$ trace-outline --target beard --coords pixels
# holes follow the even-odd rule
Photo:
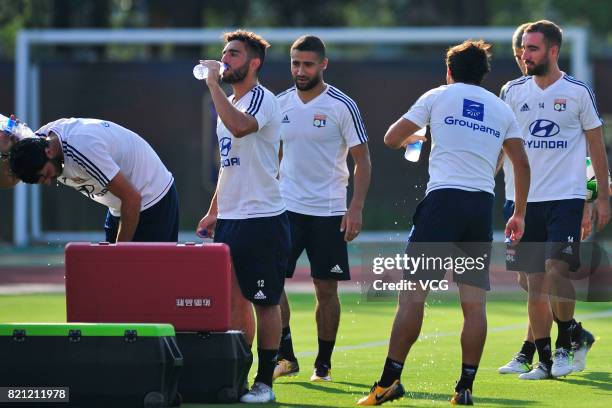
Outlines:
[[[526,67],[527,75],[542,76],[548,73],[549,69],[549,60],[547,59],[538,64],[535,64],[531,66],[525,65]]]
[[[225,73],[222,77],[222,82],[229,84],[234,84],[240,82],[244,80],[248,74],[249,70],[249,66],[250,60],[245,62],[242,66],[236,68],[232,68],[232,73]]]
[[[48,160],[52,163],[56,173],[56,178],[60,176],[62,174],[63,170],[63,161],[62,159],[55,157],[57,158],[52,158]]]
[[[321,72],[320,74],[319,72],[316,76],[311,79],[306,83],[302,85],[298,84],[297,77],[293,77],[293,78],[296,88],[302,91],[307,91],[313,88],[319,84],[322,80]]]

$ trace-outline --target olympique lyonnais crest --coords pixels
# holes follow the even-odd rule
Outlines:
[[[555,111],[561,112],[566,110],[566,99],[556,99],[554,100],[554,104],[553,106]]]
[[[326,126],[326,120],[327,116],[323,114],[315,114],[313,120],[313,126],[320,128]]]

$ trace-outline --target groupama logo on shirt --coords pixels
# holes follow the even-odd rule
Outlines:
[[[480,121],[484,121],[484,104],[465,98],[463,101],[463,117]]]

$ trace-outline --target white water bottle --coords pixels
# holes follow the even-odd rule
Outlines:
[[[406,160],[413,162],[418,162],[420,155],[422,149],[423,141],[420,140],[414,143],[406,145],[406,150],[404,156]],[[421,128],[421,129],[414,133],[414,135],[425,136],[426,132],[426,127]]]
[[[196,79],[200,80],[204,80],[207,78],[208,74],[208,68],[201,64],[197,64],[193,69],[193,74]],[[226,68],[225,64],[220,62],[220,72],[219,70],[220,75],[222,75]]]
[[[7,117],[1,114],[0,115],[0,130],[10,135],[15,136],[20,140],[29,137],[35,136],[34,132],[26,125],[16,120],[15,115],[10,115],[10,117]]]

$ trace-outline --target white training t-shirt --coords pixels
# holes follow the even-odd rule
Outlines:
[[[367,134],[358,107],[353,100],[331,85],[327,85],[327,89],[315,98],[307,103],[301,101],[294,87],[278,95],[282,115],[281,128],[281,138],[283,142],[283,153],[280,169],[280,188],[288,210],[302,214],[318,216],[326,216],[343,215],[347,208],[347,186],[349,178],[349,171],[347,165],[347,156],[350,148],[368,141]]]
[[[160,201],[173,184],[173,176],[166,168],[159,157],[147,142],[137,134],[115,123],[96,119],[64,118],[44,125],[35,133],[46,136],[52,131],[59,137],[64,157],[64,169],[58,181],[73,188],[92,199],[108,207],[112,215],[120,218],[121,200],[106,189],[109,183],[120,171],[141,195],[141,211],[145,210]]]
[[[513,113],[503,101],[493,94],[479,86],[462,83],[455,83],[434,88],[421,96],[403,117],[422,127],[429,125],[431,129],[432,145],[429,163],[429,179],[426,194],[434,190],[446,188],[494,193],[494,173],[498,157],[504,141],[510,138],[522,138]]]
[[[277,176],[279,167],[280,127],[281,117],[278,103],[274,94],[260,85],[256,86],[233,104],[237,109],[254,117],[258,124],[258,130],[241,138],[235,138],[219,118],[217,122],[217,135],[220,149],[221,163],[217,194],[218,219],[242,219],[277,216],[285,211],[285,205],[280,193]],[[233,94],[227,98],[232,102]]]
[[[515,113],[524,137],[524,143],[531,169],[531,179],[528,202],[536,202],[569,199],[586,199],[585,173],[586,139],[583,135],[585,130],[590,130],[604,125],[596,108],[595,95],[589,86],[562,72],[562,77],[544,90],[537,85],[532,76],[522,77],[506,84],[502,89],[501,96]],[[507,200],[514,200],[514,182],[512,164],[505,160],[504,169]]]

